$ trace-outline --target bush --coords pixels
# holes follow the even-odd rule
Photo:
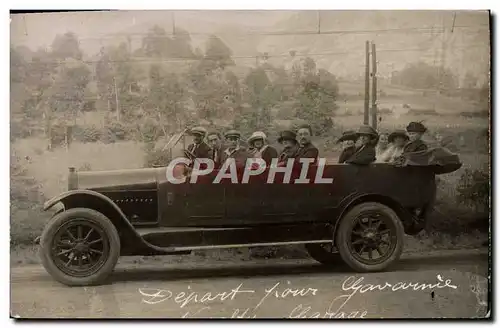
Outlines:
[[[144,148],[146,155],[144,161],[144,166],[145,168],[149,168],[160,165],[164,166],[168,165],[169,158],[168,157],[168,153],[165,151],[160,150],[162,149],[155,149],[154,147],[154,143],[150,142],[152,143],[146,143],[144,147]]]
[[[130,137],[130,133],[129,128],[125,125],[121,123],[117,122],[112,122],[108,124],[107,124],[104,130],[103,139],[102,141],[105,143],[112,143],[118,141],[122,141],[126,140]]]
[[[11,227],[10,231],[11,239],[11,244],[27,244],[32,243],[35,238],[39,235],[45,222],[42,218],[39,218],[41,211],[41,205],[45,199],[41,186],[34,178],[28,177],[23,163],[23,159],[19,158],[13,149],[11,153],[10,164],[11,178],[10,201]]]
[[[490,201],[490,177],[489,173],[482,170],[477,170],[465,169],[465,172],[461,175],[457,189],[457,201],[462,204],[473,208],[478,211],[488,212]]]
[[[97,142],[101,139],[102,135],[102,130],[97,127],[98,126],[92,125],[90,126],[75,126],[73,129],[73,140],[78,141],[85,143],[92,143]]]
[[[156,121],[152,119],[147,119],[149,120],[146,120],[140,124],[138,124],[137,129],[139,136],[140,141],[147,143],[149,143],[156,142],[160,137],[164,135],[164,133],[161,125]]]

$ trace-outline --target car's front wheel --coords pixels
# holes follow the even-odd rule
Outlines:
[[[383,271],[400,258],[403,250],[404,236],[404,228],[402,223],[398,216],[392,209],[385,205],[373,202],[367,202],[354,206],[346,215],[342,217],[337,230],[337,245],[340,255],[346,264],[354,270],[358,272],[370,272]]]
[[[58,281],[69,286],[82,286],[101,284],[114,269],[119,257],[120,249],[120,241],[118,233],[112,222],[104,215],[94,210],[85,208],[74,208],[57,214],[48,224],[44,230],[40,242],[40,254],[43,265],[49,274]]]

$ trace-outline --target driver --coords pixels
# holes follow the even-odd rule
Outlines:
[[[241,135],[239,131],[233,130],[229,130],[231,131],[226,132],[224,136],[225,136],[227,147],[222,154],[221,163],[223,163],[229,158],[234,158],[237,166],[244,166],[248,157],[249,157],[245,147],[240,146],[240,141]]]
[[[202,127],[196,127],[190,130],[190,134],[193,136],[194,142],[188,146],[187,150],[195,155],[195,158],[209,158],[210,154],[210,147],[203,141],[207,133],[206,129]]]

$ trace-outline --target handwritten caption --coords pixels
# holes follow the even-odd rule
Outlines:
[[[148,288],[140,288],[139,292],[142,297],[142,303],[153,305],[163,303],[176,307],[183,313],[180,317],[185,318],[203,317],[208,318],[257,318],[257,311],[272,299],[287,300],[299,299],[301,303],[290,308],[285,316],[280,315],[279,317],[303,319],[308,318],[365,318],[368,314],[365,309],[346,310],[347,303],[356,295],[386,291],[395,292],[404,290],[419,291],[430,291],[438,289],[454,289],[458,287],[452,284],[450,279],[444,279],[438,274],[434,283],[409,282],[402,281],[394,283],[373,284],[365,283],[363,277],[348,276],[341,285],[342,294],[333,298],[325,309],[316,309],[304,302],[305,299],[320,296],[321,290],[309,287],[303,288],[294,288],[278,282],[271,286],[265,287],[263,291],[247,288],[241,283],[233,288],[219,292],[194,292],[189,285],[188,290],[175,293],[168,289]],[[229,315],[225,316],[215,315],[209,312],[219,312],[216,308],[212,308],[211,303],[227,303],[232,306]],[[240,301],[246,300],[255,295],[257,302],[251,307],[241,308],[233,306]],[[202,305],[194,311],[189,308],[197,305]],[[329,295],[333,291],[329,289],[322,292]],[[281,308],[285,308],[288,302],[285,302]]]

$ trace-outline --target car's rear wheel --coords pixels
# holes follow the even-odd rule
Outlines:
[[[343,263],[343,261],[338,251],[335,246],[331,243],[325,243],[319,244],[316,243],[312,244],[305,244],[306,250],[311,257],[318,262],[324,265],[328,266],[335,265],[339,265]]]
[[[337,230],[337,245],[340,255],[346,264],[354,270],[358,272],[373,272],[385,270],[392,264],[399,259],[403,251],[404,237],[404,228],[402,223],[397,214],[389,207],[379,203],[371,202],[355,205],[346,215],[342,217]]]
[[[74,208],[57,214],[48,224],[42,234],[40,242],[40,254],[43,265],[49,274],[58,281],[69,286],[83,286],[100,284],[107,278],[114,269],[119,257],[120,249],[120,241],[118,233],[112,222],[104,215],[94,210],[85,208]]]

